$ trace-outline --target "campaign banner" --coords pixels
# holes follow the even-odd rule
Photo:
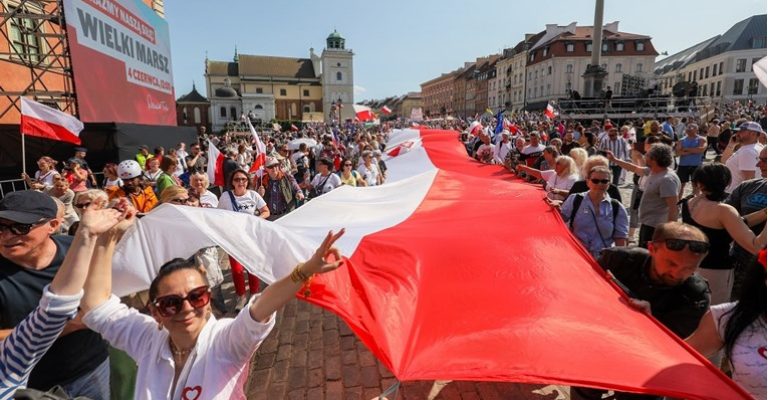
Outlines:
[[[176,125],[175,97],[173,84],[169,30],[167,22],[140,0],[64,0],[64,9],[80,120],[87,122],[118,122],[154,125]]]

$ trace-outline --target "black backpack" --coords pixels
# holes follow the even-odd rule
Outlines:
[[[575,198],[574,198],[572,211],[569,220],[569,229],[573,232],[573,227],[574,219],[581,204],[585,196],[586,191],[583,193],[578,193],[574,194]],[[621,205],[617,199],[611,198],[611,202],[613,218],[614,225],[615,227],[615,221],[619,212],[619,209]]]

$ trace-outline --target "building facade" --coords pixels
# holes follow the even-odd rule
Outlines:
[[[180,97],[176,100],[177,122],[177,126],[193,126],[198,128],[198,132],[201,126],[205,126],[209,130],[212,128],[209,120],[210,110],[210,101],[198,92],[194,83],[190,92]]]
[[[421,84],[421,91],[424,115],[434,118],[453,114],[453,100],[455,95],[454,90],[454,80],[461,70],[457,70],[445,74]]]
[[[312,121],[323,120],[328,121],[338,119],[340,109],[342,120],[354,118],[353,52],[345,48],[345,39],[335,31],[326,40],[326,47],[319,57],[311,48],[309,58],[297,58],[236,54],[231,62],[206,60],[206,87],[210,102],[210,121],[214,132],[225,128],[228,122],[237,120],[244,114],[264,124],[273,120]]]
[[[566,26],[548,25],[542,35],[527,52],[524,100],[526,107],[540,108],[552,99],[570,97],[574,91],[581,92],[584,85],[583,74],[591,61],[592,47],[592,26],[577,26],[575,22]],[[649,36],[623,32],[619,31],[618,21],[603,26],[603,39],[601,53],[601,63],[609,75],[605,78],[604,91],[610,87],[615,96],[630,96],[639,95],[653,75],[653,66],[657,53],[652,44]]]
[[[762,86],[752,69],[752,65],[766,55],[766,14],[750,17],[737,23],[724,33],[708,39],[689,48],[668,57],[655,64],[656,83],[662,94],[707,96],[717,103],[752,100],[762,104],[766,104],[766,88]]]

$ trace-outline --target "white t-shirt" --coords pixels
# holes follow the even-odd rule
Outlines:
[[[360,165],[357,171],[363,178],[366,182],[368,186],[373,186],[377,185],[377,180],[380,173],[377,165],[371,162],[370,168],[364,165]]]
[[[118,177],[118,178],[114,180],[108,179],[110,178],[105,178],[104,183],[104,188],[115,187],[122,187],[123,183],[122,179]]]
[[[60,174],[54,169],[50,169],[47,173],[43,174],[38,170],[35,174],[35,181],[43,184],[46,189],[53,187],[54,183],[54,177]]]
[[[327,193],[334,189],[342,184],[340,177],[336,174],[330,172],[328,176],[323,176],[319,173],[314,176],[311,182],[311,185],[316,188],[323,183],[323,188],[317,189],[323,194]]]
[[[232,205],[230,193],[226,191],[219,197],[218,208],[228,210],[240,212],[253,215],[258,215],[260,214],[259,210],[267,205],[263,198],[256,192],[252,190],[247,190],[245,194],[241,196],[237,196],[232,191],[232,195],[235,199],[236,205]]]
[[[741,171],[755,171],[755,178],[761,177],[761,173],[759,169],[756,165],[758,156],[764,146],[759,143],[754,143],[756,144],[745,145],[741,147],[727,160],[725,164],[731,172],[731,184],[726,191],[731,192],[744,180]]]
[[[736,340],[732,350],[732,354],[733,380],[757,399],[766,399],[766,322],[759,318],[746,328],[745,328]],[[736,302],[715,305],[710,308],[717,330],[721,338],[724,339],[727,322],[731,316],[729,312],[736,306]]]
[[[569,191],[575,182],[579,180],[579,175],[570,175],[566,177],[559,177],[555,171],[556,170],[546,170],[541,172],[542,177],[546,182],[547,197],[553,200],[563,200],[568,196],[552,194],[551,189],[560,189]]]
[[[494,162],[498,164],[503,164],[506,157],[512,147],[512,142],[505,143],[501,142],[494,146]]]
[[[212,208],[217,208],[219,204],[219,200],[213,193],[207,190],[200,196],[200,201],[201,207]]]

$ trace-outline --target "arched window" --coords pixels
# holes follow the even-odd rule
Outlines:
[[[256,104],[258,105],[255,105],[254,109],[259,110],[263,110],[263,106],[260,104]]]
[[[226,118],[227,115],[226,111],[226,107],[220,107],[220,117],[222,118]]]
[[[199,107],[195,107],[193,111],[193,116],[195,125],[196,124],[200,124],[201,122],[201,111]]]
[[[306,106],[303,106],[303,113],[309,113],[310,111],[310,107],[308,105],[304,105]]]
[[[188,108],[184,107],[182,109],[182,121],[185,125],[187,123],[188,119],[187,109]]]
[[[337,81],[341,81],[342,79],[342,71],[341,73],[340,71],[336,73],[336,77]]]

